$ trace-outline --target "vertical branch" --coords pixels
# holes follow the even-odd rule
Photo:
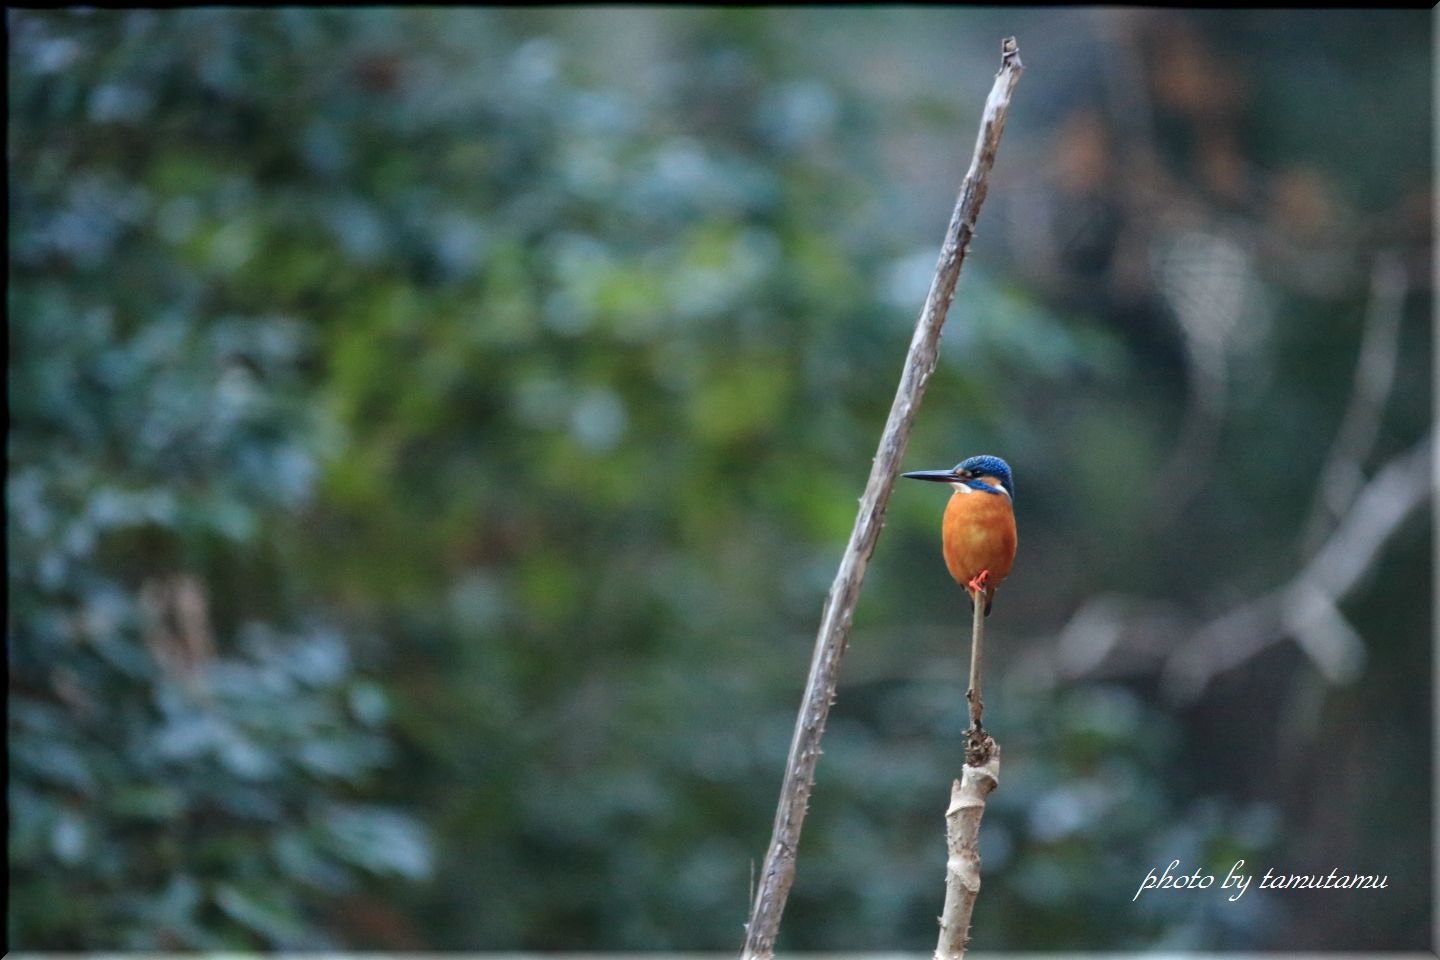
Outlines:
[[[997,787],[1000,749],[982,726],[981,670],[984,623],[985,591],[979,590],[974,596],[969,688],[967,692],[970,720],[966,743],[966,759],[961,779],[953,782],[950,804],[946,813],[947,864],[946,873],[946,894],[940,922],[940,934],[935,956],[936,960],[962,960],[968,943],[971,918],[981,881],[978,836],[987,796]]]
[[[1312,553],[1350,506],[1364,481],[1362,466],[1373,449],[1384,409],[1393,385],[1399,353],[1400,333],[1408,287],[1407,273],[1398,255],[1388,250],[1377,256],[1372,270],[1370,295],[1349,403],[1322,470],[1302,539],[1306,554]]]
[[[976,591],[973,606],[973,618],[969,685],[966,696],[969,704],[970,727],[967,733],[966,754],[966,765],[979,766],[985,764],[995,746],[994,740],[984,733],[982,721],[983,703],[981,696],[981,663],[985,615],[985,591]]]
[[[934,960],[962,960],[968,944],[972,913],[981,884],[978,833],[987,798],[998,785],[1000,748],[991,741],[989,755],[982,764],[965,763],[960,780],[953,781],[950,804],[945,814],[947,847],[946,894],[940,923],[941,928]]]
[[[1002,42],[1002,63],[984,107],[974,152],[951,217],[933,280],[908,351],[897,391],[873,461],[854,527],[824,607],[803,699],[793,734],[771,839],[750,913],[742,957],[771,958],[781,917],[794,874],[797,849],[818,758],[820,740],[836,691],[839,668],[865,569],[881,530],[885,510],[920,400],[937,359],[939,337],[987,190],[987,179],[995,158],[1013,90],[1023,69],[1014,37]]]

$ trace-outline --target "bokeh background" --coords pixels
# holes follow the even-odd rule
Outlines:
[[[986,719],[1005,748],[1004,778],[985,819],[976,948],[1426,948],[1431,933],[1431,25],[1428,11],[213,9],[180,11],[8,11],[9,310],[8,571],[10,947],[21,949],[738,949],[817,623],[970,151],[1002,36],[1016,34],[1026,64],[976,237],[905,463],[909,470],[1000,452],[1016,469],[1021,552],[989,624]],[[931,949],[943,888],[942,813],[960,762],[967,608],[937,555],[944,490],[900,485],[862,594],[781,937],[784,949]],[[1148,870],[1172,861],[1222,874],[1231,866],[1388,875],[1385,891],[1133,893]]]

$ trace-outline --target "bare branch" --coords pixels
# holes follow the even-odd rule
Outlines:
[[[1182,700],[1198,697],[1211,678],[1244,662],[1269,646],[1291,635],[1326,677],[1337,683],[1353,676],[1364,657],[1364,647],[1358,634],[1342,617],[1337,607],[1375,563],[1382,548],[1419,506],[1432,496],[1432,433],[1386,466],[1366,485],[1336,530],[1306,566],[1290,582],[1206,624],[1169,656],[1162,675],[1169,694]]]
[[[1287,582],[1204,623],[1197,623],[1175,604],[1116,594],[1097,595],[1077,610],[1052,644],[1037,646],[1016,668],[1038,690],[1083,677],[1138,675],[1160,668],[1168,696],[1183,701],[1197,698],[1216,675],[1235,668],[1274,644],[1292,638],[1325,678],[1335,684],[1355,677],[1366,655],[1362,638],[1343,616],[1338,606],[1355,590],[1378,561],[1383,548],[1420,506],[1435,495],[1432,468],[1434,436],[1432,431],[1407,452],[1387,463],[1354,501],[1345,517],[1308,563]]]
[[[1305,525],[1303,543],[1307,554],[1313,551],[1350,504],[1363,481],[1362,464],[1371,451],[1379,432],[1381,417],[1393,383],[1399,348],[1399,333],[1408,283],[1405,267],[1393,251],[1377,256],[1372,273],[1370,297],[1350,401],[1321,474],[1309,519]]]
[[[978,834],[986,799],[998,784],[999,746],[982,728],[983,702],[981,698],[981,665],[985,614],[984,591],[977,591],[974,596],[969,688],[967,692],[970,719],[962,778],[953,782],[950,804],[946,814],[947,849],[946,894],[940,922],[940,931],[935,960],[962,960],[968,943],[971,917],[981,883]]]
[[[968,944],[972,912],[981,884],[980,861],[978,850],[979,829],[988,796],[998,785],[1000,749],[992,744],[990,755],[982,765],[965,764],[961,779],[953,782],[950,803],[946,813],[946,833],[948,854],[946,873],[946,895],[941,919],[941,930],[935,956],[936,960],[962,960]]]
[[[981,669],[985,614],[984,591],[977,591],[973,598],[973,620],[969,680],[967,699],[969,706],[970,726],[967,739],[966,764],[983,765],[995,743],[984,733],[982,720],[983,714],[983,702],[981,696]]]
[[[806,686],[792,740],[771,839],[751,911],[742,957],[771,958],[781,916],[794,876],[796,853],[819,753],[819,743],[837,687],[838,672],[865,569],[883,525],[884,513],[920,400],[937,359],[939,337],[987,190],[987,179],[997,152],[1012,92],[1023,69],[1014,37],[1002,42],[1002,62],[984,108],[971,165],[963,181],[945,237],[936,272],[907,355],[897,391],[871,469],[854,528],[825,603]]]

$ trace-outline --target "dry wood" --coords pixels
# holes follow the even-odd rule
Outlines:
[[[970,727],[967,734],[966,753],[966,764],[978,766],[985,764],[995,743],[983,730],[983,702],[981,696],[981,662],[985,618],[984,611],[985,606],[983,591],[977,595],[973,604],[973,622],[971,642],[970,674],[967,698],[969,705]]]
[[[987,796],[998,786],[999,746],[982,728],[983,704],[981,697],[981,661],[985,618],[982,592],[973,605],[973,618],[969,689],[967,695],[971,725],[967,733],[964,765],[961,779],[953,782],[950,804],[946,813],[947,860],[945,901],[940,921],[941,929],[935,956],[937,960],[960,960],[965,953],[973,908],[980,886],[980,862],[977,845],[979,828]]]
[[[1000,748],[991,741],[987,759],[980,765],[967,763],[962,770],[962,778],[953,782],[950,803],[945,815],[947,847],[946,889],[936,960],[959,960],[965,955],[973,909],[981,884],[978,838],[980,824],[988,796],[998,785]]]
[[[884,513],[920,400],[936,362],[940,334],[987,189],[987,179],[998,148],[1012,92],[1023,69],[1014,37],[1002,42],[1002,62],[985,105],[971,164],[962,184],[947,230],[935,274],[910,345],[895,397],[878,446],[852,533],[825,603],[807,681],[792,740],[771,839],[751,909],[742,956],[746,958],[772,958],[780,920],[794,875],[797,847],[813,781],[821,737],[836,691],[838,672],[865,569],[883,525]]]

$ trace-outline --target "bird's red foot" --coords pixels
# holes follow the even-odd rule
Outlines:
[[[988,582],[989,572],[987,569],[981,571],[968,582],[967,586],[972,592],[979,593],[984,591],[987,580]]]

